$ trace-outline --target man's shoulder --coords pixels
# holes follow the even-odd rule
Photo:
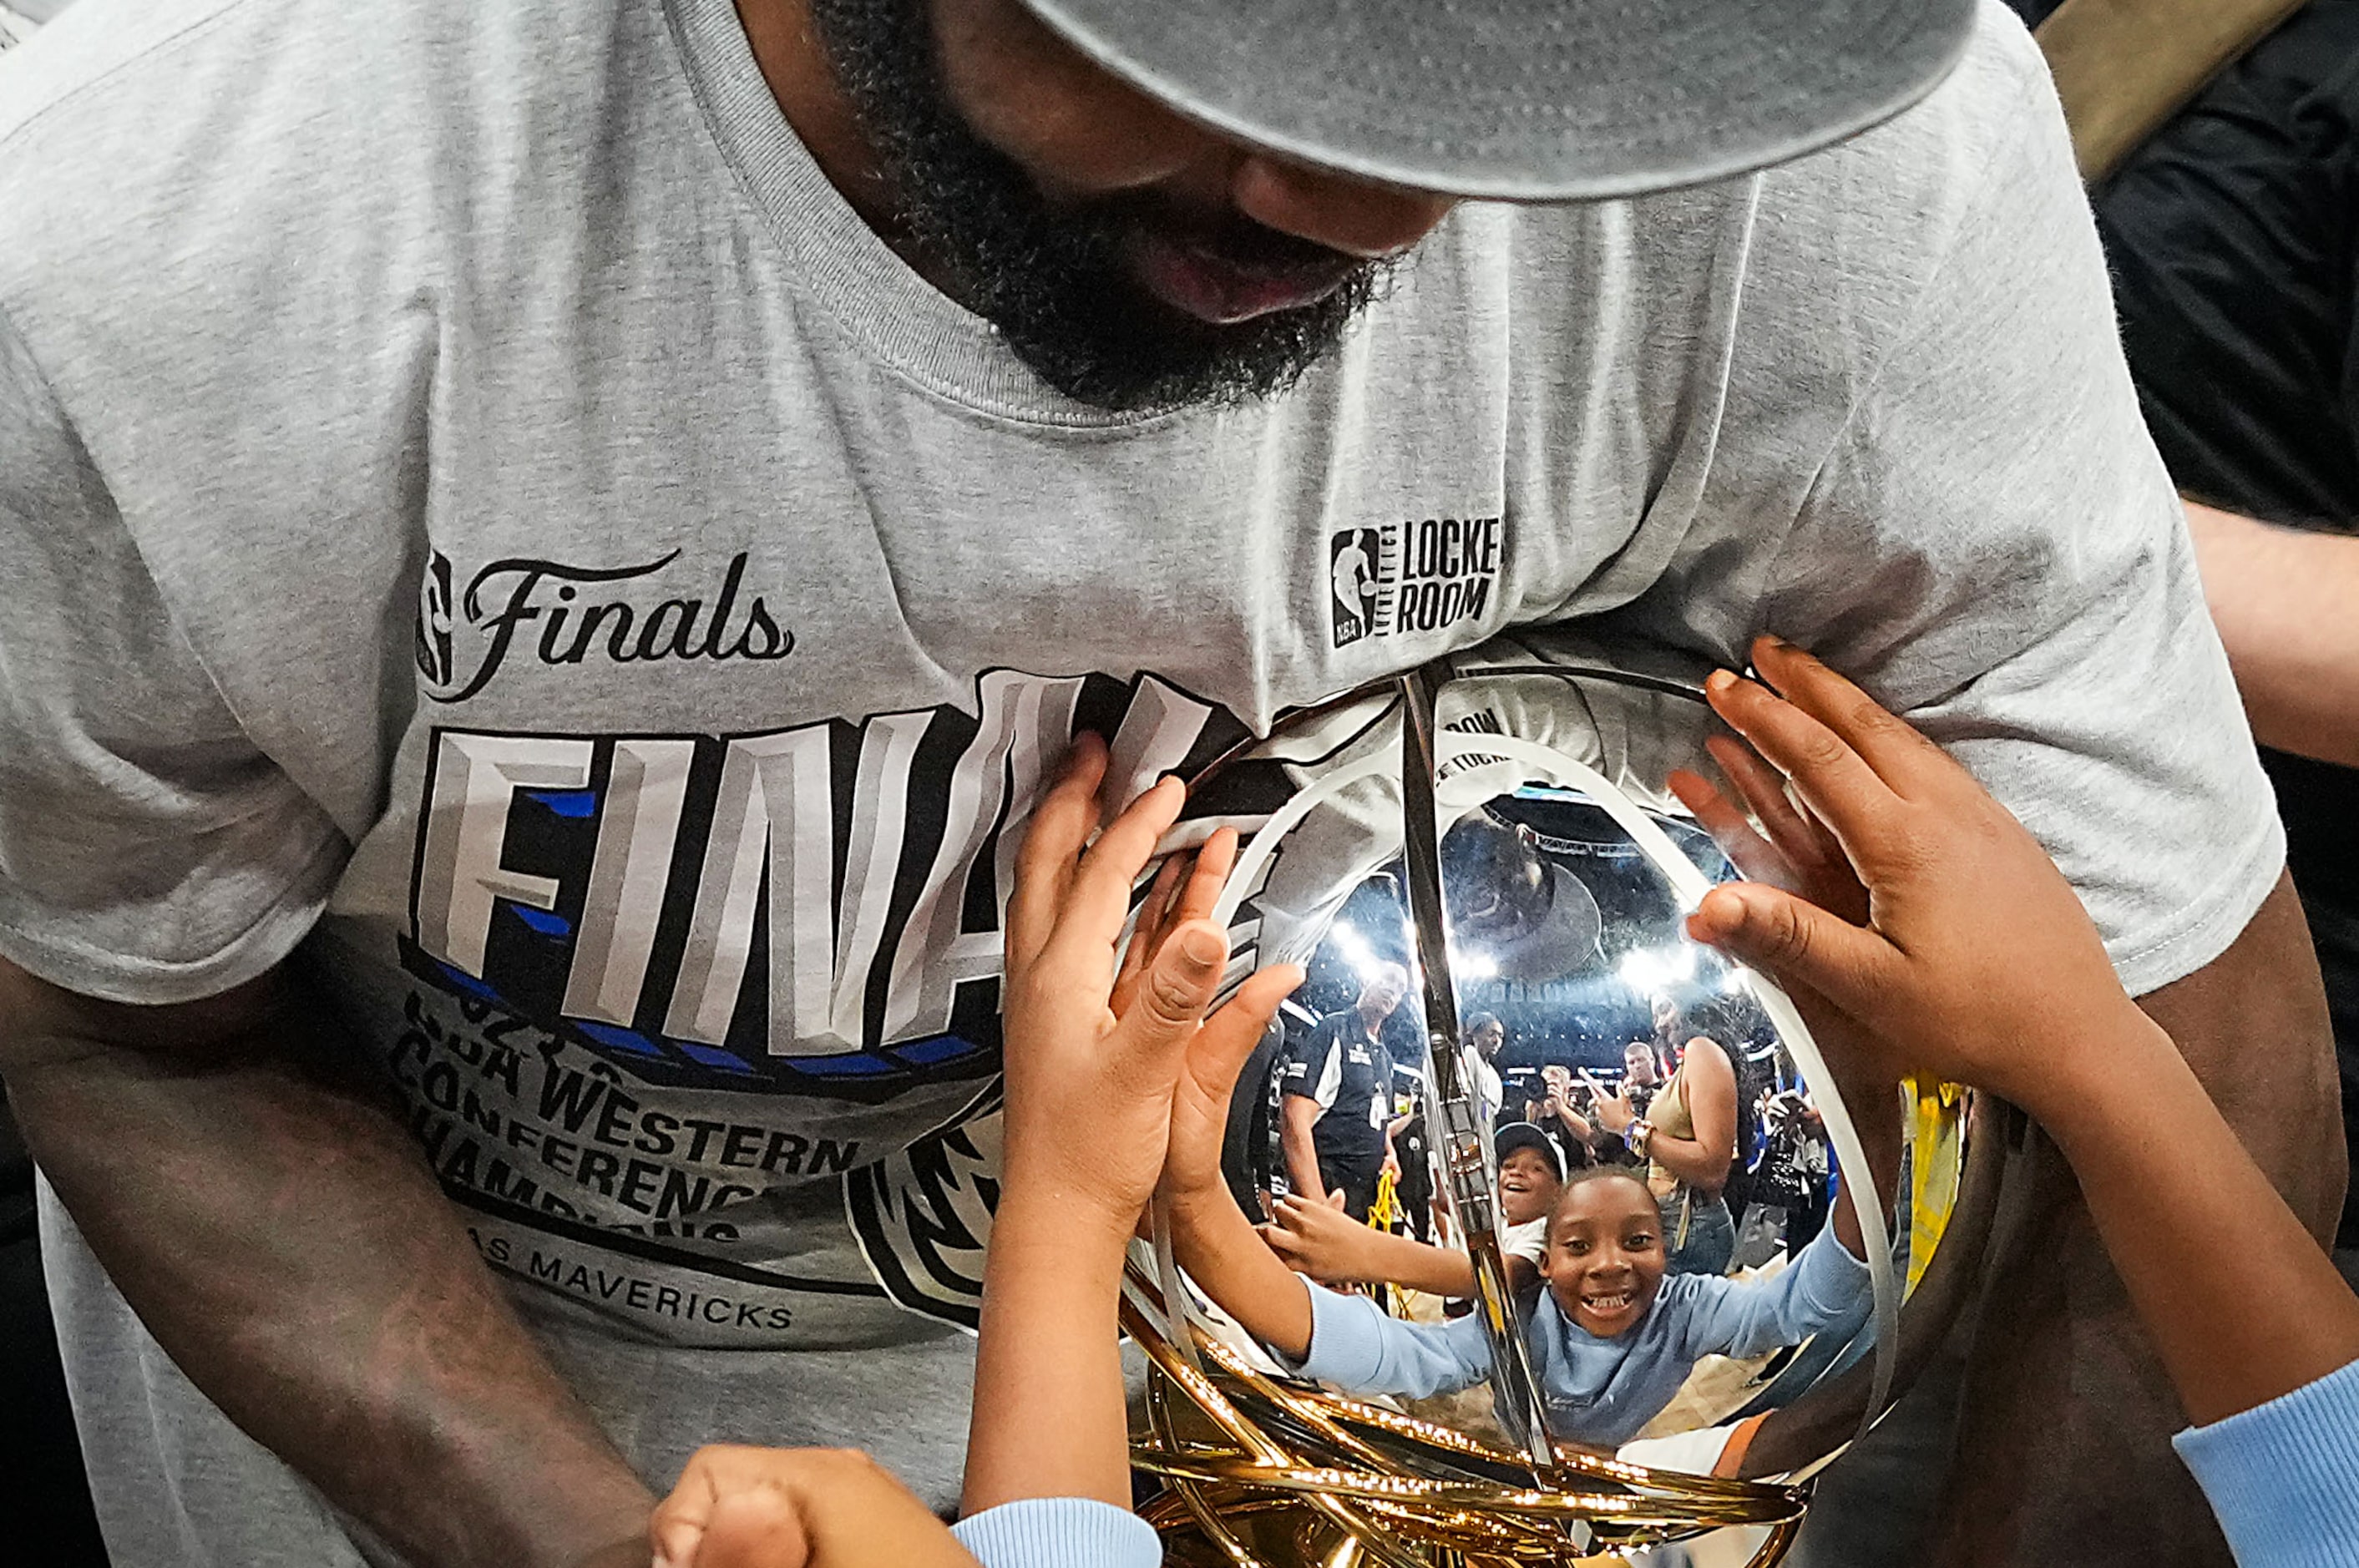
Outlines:
[[[0,61],[0,300],[22,285],[136,287],[141,267],[234,264],[275,242],[277,266],[299,266],[310,233],[399,234],[402,209],[426,210],[422,189],[451,185],[493,161],[546,146],[550,114],[595,99],[586,89],[608,66],[623,10],[596,5],[568,11],[549,0],[484,5],[440,0],[361,7],[294,0],[82,0]],[[158,287],[201,289],[202,277],[176,277]]]
[[[1297,1031],[1289,1030],[1281,1050],[1281,1056],[1297,1064],[1303,1063],[1321,1054],[1332,1046],[1336,1035],[1328,1018],[1323,1018],[1309,1028]]]
[[[56,116],[72,114],[77,99],[97,91],[152,56],[169,54],[179,41],[206,34],[225,12],[266,0],[82,0],[81,5],[50,23],[0,60],[0,156],[14,161],[14,145],[30,128]]]
[[[1802,408],[1839,420],[1892,351],[1941,301],[1941,274],[1979,237],[1984,256],[2051,247],[2085,204],[2055,95],[2036,44],[2000,0],[1984,0],[1967,48],[1953,71],[1927,98],[1887,121],[1823,149],[1752,175],[1611,202],[1470,211],[1457,219],[1463,247],[1505,246],[1516,257],[1514,286],[1533,342],[1581,341],[1590,312],[1617,312],[1626,332],[1666,345],[1733,338],[1725,373],[1741,389],[1728,417],[1745,422],[1759,418],[1788,439],[1811,423],[1793,417]],[[1651,383],[1651,360],[1616,366],[1616,389],[1663,409],[1682,406],[1686,382]],[[1723,443],[1723,461],[1783,460],[1776,443]],[[1619,285],[1599,295],[1593,280],[1603,271]],[[2038,245],[2017,247],[2017,235],[2042,235]]]
[[[364,120],[378,104],[410,101],[427,93],[450,102],[479,95],[518,101],[577,67],[594,68],[634,12],[624,0],[571,7],[553,0],[518,0],[493,7],[457,0],[412,0],[379,6],[324,5],[312,0],[78,0],[0,61],[0,149],[52,120],[71,132],[122,120],[159,134],[173,127],[158,116],[198,107],[221,125],[305,103]],[[647,25],[662,27],[658,7]]]
[[[2042,131],[2042,116],[2060,115],[2043,56],[2020,22],[1999,0],[1984,0],[1967,47],[1952,71],[1920,102],[1878,125],[1818,152],[1773,168],[1762,176],[1768,208],[1832,201],[1900,219],[1913,208],[1940,207],[1941,191],[1974,189],[1989,177],[2007,147]]]
[[[1803,264],[1797,279],[1809,286],[1810,262],[1835,262],[1890,291],[1894,304],[1904,304],[1957,245],[1968,224],[1986,222],[1993,202],[2081,200],[2077,182],[2026,178],[2045,160],[2022,150],[2044,141],[2060,153],[2066,145],[2061,117],[2043,58],[2017,16],[1998,0],[1984,0],[1970,43],[1953,71],[1922,102],[1885,123],[1822,151],[1771,169],[1762,176],[1758,237],[1773,262],[1789,251]]]
[[[1990,223],[1993,203],[2018,202],[2021,223],[2048,223],[2056,201],[2080,202],[2060,115],[2041,55],[2017,18],[1998,0],[1983,0],[1968,46],[1953,71],[1924,100],[1882,124],[1825,148],[1753,175],[1588,207],[1522,209],[1490,223],[1512,224],[1528,286],[1547,297],[1567,284],[1559,258],[1581,254],[1579,237],[1617,213],[1606,227],[1627,229],[1620,248],[1636,267],[1615,301],[1631,312],[1666,311],[1685,321],[1710,279],[1743,277],[1744,333],[1765,365],[1782,365],[1797,339],[1847,343],[1852,367],[1865,372],[1912,320],[1937,273],[1974,224]],[[2049,155],[2063,161],[2065,178],[2048,180]]]

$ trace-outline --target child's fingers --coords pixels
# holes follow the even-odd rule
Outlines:
[[[1317,1246],[1332,1246],[1339,1239],[1353,1235],[1356,1224],[1328,1202],[1314,1202],[1297,1195],[1290,1195],[1283,1201],[1280,1221],[1306,1248]]]
[[[1751,863],[1732,852],[1731,858],[1746,880],[1768,883],[1798,893],[1856,923],[1864,923],[1868,911],[1867,895],[1838,839],[1803,805],[1788,799],[1783,777],[1738,739],[1715,735],[1707,741],[1708,749],[1740,789],[1767,830],[1769,853],[1755,852]]]
[[[1110,951],[1127,915],[1130,892],[1161,836],[1172,825],[1184,800],[1184,789],[1175,778],[1165,777],[1133,801],[1082,855],[1054,929],[1057,935],[1071,932],[1075,941]]]
[[[886,1469],[857,1450],[721,1448],[703,1451],[722,1457],[687,1556],[669,1556],[658,1540],[656,1568],[835,1568],[860,1563],[892,1563],[903,1568],[973,1563],[941,1522]]]
[[[1226,1003],[1205,1022],[1190,1050],[1190,1060],[1201,1058],[1225,1068],[1227,1083],[1234,1085],[1235,1076],[1266,1033],[1282,1000],[1301,984],[1304,973],[1298,965],[1268,966],[1249,976]]]
[[[1881,935],[1851,923],[1793,894],[1756,883],[1723,884],[1711,890],[1687,921],[1690,935],[1767,972],[1782,983],[1815,990],[1835,1007],[1864,1020],[1880,1013],[1879,997],[1888,987],[1893,950]]]
[[[1171,916],[1173,925],[1190,920],[1211,919],[1235,859],[1239,836],[1233,827],[1217,830],[1198,850]]]
[[[1757,831],[1735,804],[1701,775],[1683,768],[1669,774],[1669,785],[1675,797],[1686,807],[1745,878],[1783,884],[1788,870],[1776,846]]]
[[[1791,856],[1808,855],[1822,848],[1824,836],[1815,822],[1798,809],[1787,793],[1786,779],[1742,741],[1732,736],[1715,735],[1706,738],[1707,750],[1738,790],[1769,842]]]
[[[1789,778],[1804,800],[1848,848],[1873,842],[1898,799],[1876,772],[1838,735],[1815,717],[1761,685],[1720,670],[1707,679],[1706,690],[1714,710],[1767,761]]]
[[[1147,964],[1174,931],[1191,920],[1210,920],[1234,859],[1237,839],[1234,829],[1220,829],[1191,855],[1183,852],[1166,856],[1147,901],[1141,906],[1113,992],[1112,1007],[1117,1018],[1126,1011]]]
[[[1266,1245],[1281,1259],[1292,1264],[1301,1257],[1303,1249],[1300,1238],[1282,1224],[1273,1223],[1255,1226]]]
[[[1093,733],[1077,735],[1058,779],[1031,812],[1017,856],[1015,881],[1006,920],[1006,964],[1011,973],[1033,962],[1054,931],[1082,846],[1096,821],[1095,795],[1107,764],[1106,744]]]
[[[1910,798],[1923,785],[1950,777],[1956,768],[1947,754],[1849,681],[1813,656],[1776,636],[1762,636],[1752,648],[1755,666],[1782,696],[1838,735],[1897,794]]]
[[[1226,965],[1228,948],[1225,933],[1211,921],[1196,921],[1179,928],[1156,952],[1139,981],[1128,1009],[1122,1015],[1107,1045],[1140,1059],[1141,1070],[1155,1071],[1149,1064],[1166,1063],[1193,1036],[1206,1008],[1211,1006]],[[1170,1083],[1168,1067],[1159,1073],[1162,1083]]]
[[[1284,964],[1268,966],[1250,976],[1189,1042],[1183,1067],[1206,1103],[1225,1105],[1247,1058],[1261,1040],[1282,1000],[1303,982],[1304,972],[1299,965]]]
[[[692,1455],[670,1494],[651,1512],[648,1527],[648,1539],[656,1568],[690,1568],[695,1562],[697,1547],[724,1483],[722,1465],[713,1456],[726,1451],[706,1448]]]
[[[1110,1007],[1117,1017],[1125,1012],[1150,958],[1162,942],[1183,868],[1184,855],[1177,854],[1166,857],[1133,923],[1131,936],[1124,949],[1109,1000]]]
[[[781,1464],[788,1458],[776,1451],[734,1445],[710,1445],[694,1453],[671,1493],[651,1512],[647,1538],[655,1568],[716,1568],[725,1561],[741,1561],[731,1555],[730,1541],[742,1535],[761,1539],[781,1568],[799,1568],[807,1559],[807,1543],[791,1497],[783,1490]]]
[[[693,1558],[676,1564],[676,1568],[824,1568],[813,1563],[812,1545],[797,1506],[782,1492],[767,1487],[727,1494],[715,1502]]]

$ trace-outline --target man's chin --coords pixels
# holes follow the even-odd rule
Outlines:
[[[1091,278],[1065,278],[1061,305],[1043,313],[995,316],[1008,346],[1050,386],[1079,401],[1118,412],[1165,410],[1190,406],[1236,404],[1280,395],[1338,347],[1351,319],[1380,290],[1381,270],[1365,263],[1348,267],[1342,278],[1321,278],[1315,288],[1297,284],[1241,298],[1219,288],[1204,308],[1239,319],[1215,321],[1173,300],[1141,272],[1133,247],[1125,245],[1112,267]]]

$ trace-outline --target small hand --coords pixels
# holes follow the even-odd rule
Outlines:
[[[1690,932],[1819,996],[1865,1028],[1864,1045],[1884,1074],[1914,1073],[1986,1086],[2034,1111],[2069,1088],[2077,1053],[2055,1049],[2060,1040],[2119,1038],[2118,1030],[2147,1028],[2125,993],[2077,896],[2031,835],[1953,759],[1816,659],[1774,638],[1756,644],[1755,664],[1777,690],[1718,671],[1706,685],[1715,710],[1790,781],[1814,818],[1833,835],[1869,896],[1860,920],[1761,882],[1715,887],[1689,920]]]
[[[1622,1135],[1636,1119],[1635,1112],[1625,1094],[1618,1092],[1610,1093],[1591,1074],[1584,1070],[1581,1077],[1592,1094],[1597,1121],[1607,1133],[1616,1136]]]
[[[1675,769],[1668,781],[1675,796],[1690,809],[1745,878],[1794,893],[1856,924],[1868,919],[1868,895],[1832,833],[1809,811],[1788,798],[1784,779],[1742,740],[1715,734],[1704,743],[1761,825],[1759,829],[1708,779],[1689,769]]]
[[[1133,886],[1158,840],[1177,817],[1184,791],[1170,779],[1146,791],[1090,843],[1107,754],[1103,740],[1086,735],[1078,740],[1063,773],[1035,811],[1025,837],[1007,916],[1004,1026],[1007,1112],[1004,1202],[1034,1195],[1074,1219],[1125,1236],[1131,1231],[1163,1164],[1174,1080],[1227,964],[1226,933],[1205,917],[1234,850],[1234,833],[1215,835],[1185,875],[1168,866],[1118,965],[1116,953]]]
[[[1322,1283],[1355,1283],[1375,1279],[1378,1273],[1365,1256],[1367,1240],[1376,1233],[1330,1204],[1289,1196],[1277,1200],[1275,1222],[1256,1228],[1266,1243],[1291,1269]]]
[[[1676,769],[1669,779],[1672,791],[1712,836],[1744,877],[1798,896],[1851,922],[1864,923],[1869,918],[1870,898],[1834,834],[1808,807],[1788,797],[1785,778],[1741,738],[1714,735],[1704,743],[1760,824],[1759,829],[1710,781],[1691,770]],[[1884,1096],[1885,1083],[1854,1078],[1874,1051],[1858,1035],[1859,1025],[1806,985],[1796,983],[1787,988],[1813,1037],[1829,1054],[1830,1068],[1844,1079],[1845,1100],[1857,1105],[1873,1103],[1867,1095]]]
[[[1402,1167],[1397,1150],[1388,1140],[1380,1168],[1380,1175],[1388,1176],[1397,1184],[1402,1177]]]
[[[976,1568],[975,1561],[935,1516],[885,1469],[862,1452],[811,1449],[787,1450],[717,1445],[700,1450],[691,1457],[674,1490],[650,1519],[648,1539],[655,1568]]]

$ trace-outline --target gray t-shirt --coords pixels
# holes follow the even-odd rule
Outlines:
[[[810,162],[766,90],[728,0],[321,6],[290,0],[82,0],[0,71],[0,953],[82,993],[158,1004],[222,991],[309,945],[348,1001],[353,1038],[404,1086],[425,1149],[530,1312],[573,1334],[712,1349],[856,1349],[924,1340],[973,1323],[995,1151],[995,976],[1010,857],[1035,791],[1077,725],[1105,730],[1128,777],[1197,763],[1288,710],[1514,626],[1568,622],[1728,660],[1763,626],[1815,648],[1954,748],[2059,855],[2138,990],[2200,967],[2237,933],[2276,876],[2281,845],[2172,499],[2116,352],[2100,256],[2038,55],[1995,4],[1956,78],[1897,122],[1773,173],[1639,201],[1560,208],[1462,207],[1430,237],[1334,357],[1285,397],[1241,408],[1113,416],[1060,399],[866,230]]]

